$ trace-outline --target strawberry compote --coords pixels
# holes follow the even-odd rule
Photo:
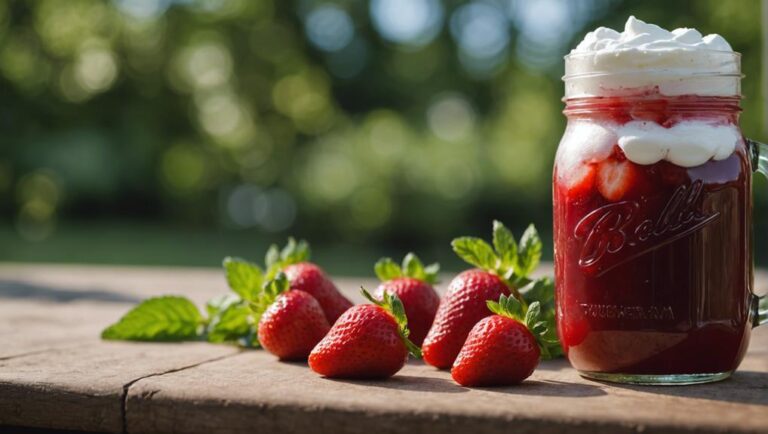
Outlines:
[[[746,351],[751,325],[751,168],[745,143],[738,129],[739,97],[681,95],[668,97],[651,90],[640,94],[609,97],[576,98],[565,101],[569,124],[558,150],[554,174],[554,228],[558,329],[568,359],[583,375],[600,379],[641,382],[646,375],[658,382],[688,382],[709,381],[727,375],[737,367]],[[708,154],[695,147],[705,142]]]

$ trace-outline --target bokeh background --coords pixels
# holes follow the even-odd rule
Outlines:
[[[450,269],[460,267],[447,245],[454,236],[465,234],[489,236],[491,219],[499,218],[518,232],[534,221],[548,244],[545,255],[551,258],[551,165],[564,122],[561,110],[563,56],[590,29],[601,24],[620,29],[629,14],[668,27],[696,27],[704,33],[719,32],[744,56],[744,132],[764,140],[763,122],[761,6],[759,1],[479,0],[15,0],[0,3],[0,260],[217,266],[226,253],[260,260],[267,245],[293,234],[312,241],[315,259],[334,273],[370,274],[371,263],[382,254],[401,256],[407,249],[416,251],[427,261],[440,260]],[[761,224],[756,229],[759,258],[765,257],[768,226]],[[768,219],[766,194],[758,194],[756,221]]]

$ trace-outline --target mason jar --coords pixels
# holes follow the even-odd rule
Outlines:
[[[725,379],[737,368],[747,349],[752,327],[765,320],[765,314],[758,311],[758,299],[753,293],[752,202],[752,171],[767,169],[760,157],[761,145],[744,139],[739,127],[740,99],[740,55],[733,52],[711,52],[712,69],[659,69],[595,71],[589,69],[589,57],[579,54],[566,55],[565,110],[568,124],[557,151],[553,180],[555,268],[558,333],[569,362],[585,377],[601,380],[645,384],[691,384]]]

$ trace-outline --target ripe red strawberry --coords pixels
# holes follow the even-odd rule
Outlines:
[[[404,366],[410,352],[416,356],[420,356],[419,350],[408,338],[407,321],[402,303],[397,296],[386,292],[382,301],[375,299],[363,289],[363,294],[375,304],[357,305],[345,312],[331,328],[329,332],[312,351],[309,357],[309,367],[322,376],[333,378],[383,379],[392,376]]]
[[[415,254],[410,253],[405,256],[401,267],[389,258],[384,258],[377,262],[374,269],[377,275],[382,282],[374,292],[374,298],[383,299],[384,291],[398,296],[403,304],[411,333],[410,338],[415,345],[421,345],[433,321],[441,300],[432,285],[437,282],[436,275],[439,269],[439,265],[435,263],[425,267]]]
[[[640,174],[639,169],[631,162],[627,160],[622,161],[618,161],[611,158],[607,158],[598,164],[597,175],[597,189],[605,199],[613,202],[618,201],[625,197],[630,190],[639,182]]]
[[[312,295],[319,303],[325,313],[328,320],[331,324],[337,320],[339,316],[352,306],[352,302],[342,295],[336,286],[325,274],[321,268],[314,264],[309,262],[302,262],[295,264],[289,265],[283,269],[291,283],[291,289],[304,291]]]
[[[501,296],[498,302],[488,301],[488,308],[495,314],[481,320],[473,327],[451,369],[452,378],[462,386],[500,386],[520,383],[532,374],[539,362],[542,353],[548,343],[544,337],[548,330],[545,322],[539,321],[540,307],[539,302],[534,302],[527,309],[513,297]]]
[[[422,345],[423,357],[425,362],[438,368],[445,369],[451,366],[473,326],[480,320],[490,314],[486,306],[486,301],[496,299],[503,294],[509,294],[510,290],[506,283],[498,276],[487,271],[479,269],[472,269],[463,272],[453,279],[446,294],[441,301],[434,321]]]
[[[495,220],[493,232],[493,247],[481,239],[468,237],[457,238],[451,243],[454,250],[462,259],[479,268],[463,272],[453,279],[446,294],[440,303],[435,320],[422,345],[423,356],[426,363],[442,369],[451,367],[472,328],[481,319],[490,315],[486,305],[487,300],[497,300],[500,295],[513,294],[520,298],[517,288],[529,282],[527,275],[536,268],[540,259],[542,246],[535,228],[531,225],[524,233],[518,246],[510,231],[499,222]]]
[[[264,304],[269,303],[259,320],[258,327],[258,339],[264,349],[277,356],[282,360],[302,360],[308,357],[312,349],[329,331],[330,327],[325,315],[316,299],[306,292],[297,290],[289,290],[289,284],[284,274],[280,273],[277,277],[265,287],[262,299],[253,303],[255,312],[259,313]]]
[[[334,323],[339,316],[353,305],[351,301],[344,297],[320,267],[308,261],[310,256],[308,244],[303,240],[297,243],[293,238],[289,238],[288,244],[280,253],[275,245],[269,248],[266,260],[267,266],[272,274],[278,270],[283,271],[287,276],[291,284],[291,289],[307,292],[317,300],[322,308],[330,324]]]

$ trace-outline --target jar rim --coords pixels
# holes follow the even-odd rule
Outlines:
[[[703,49],[643,50],[629,48],[614,51],[606,50],[572,53],[565,56],[565,70],[562,79],[565,84],[565,98],[583,96],[624,94],[647,90],[656,87],[662,95],[684,95],[688,94],[730,96],[741,95],[741,80],[745,77],[741,70],[741,53],[734,51]]]

